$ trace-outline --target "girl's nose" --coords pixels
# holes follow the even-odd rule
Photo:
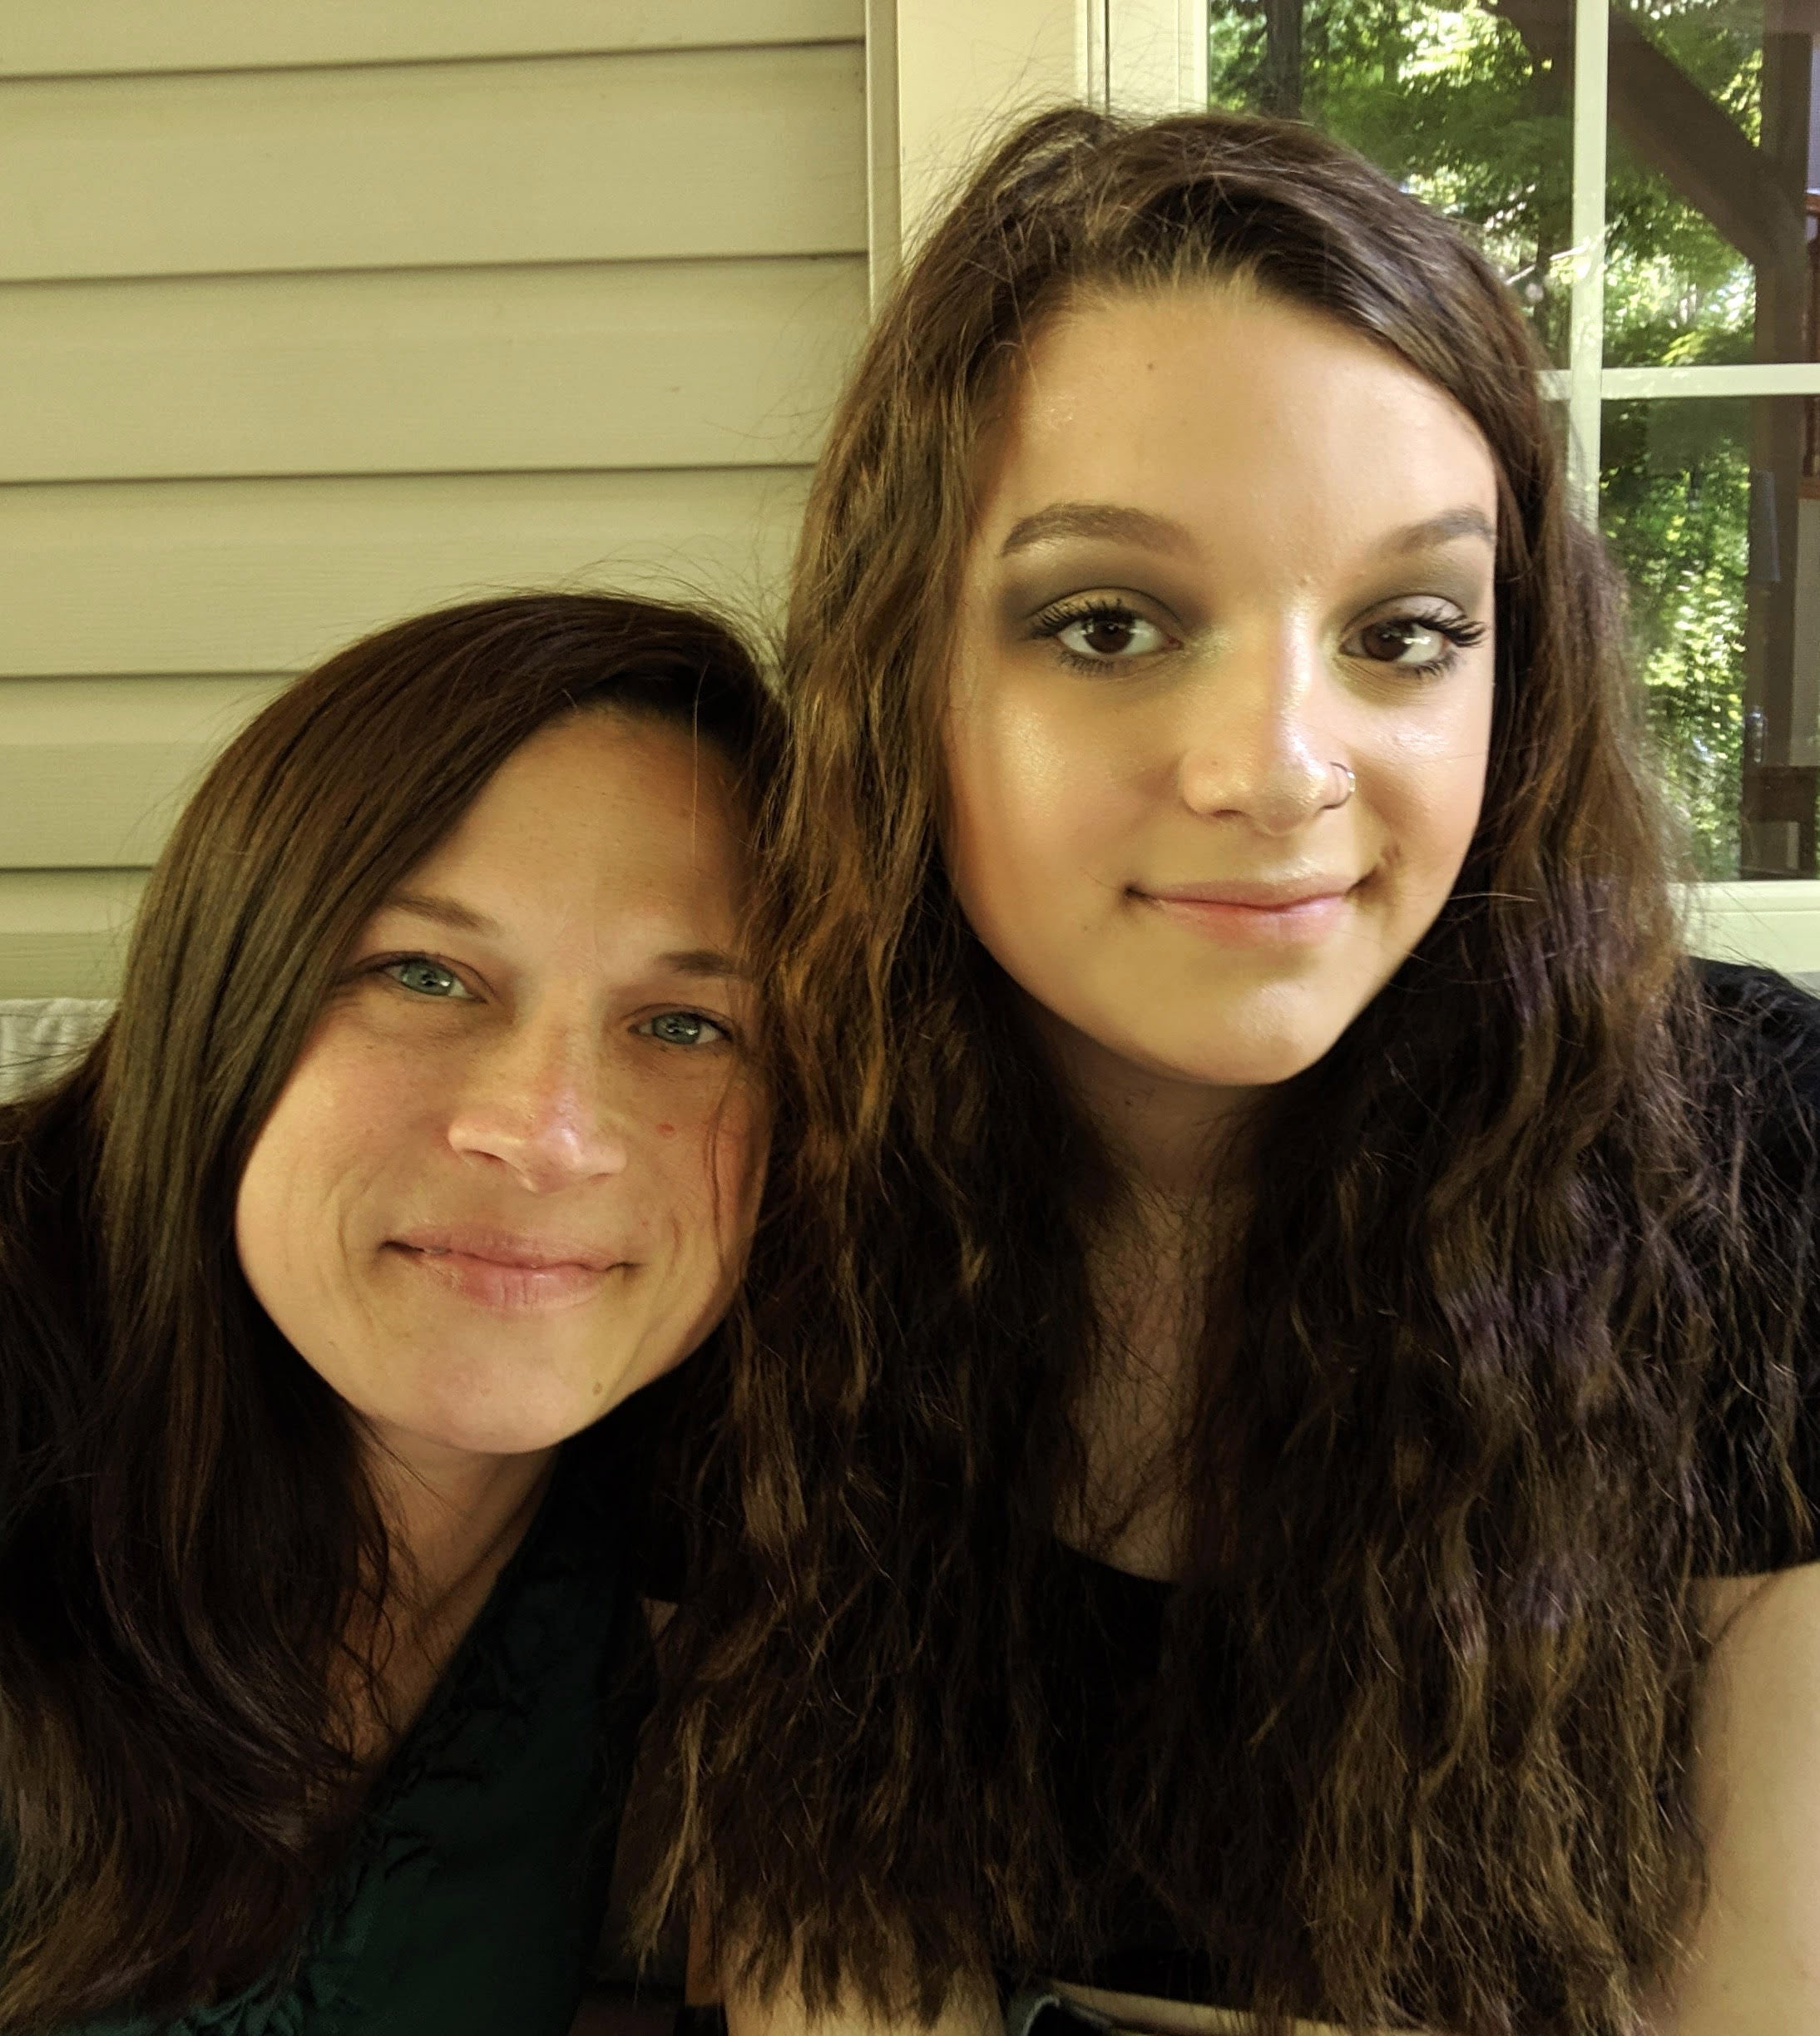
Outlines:
[[[1325,810],[1343,804],[1352,793],[1353,773],[1343,759],[1344,744],[1328,724],[1319,647],[1286,630],[1274,641],[1224,655],[1197,680],[1181,739],[1176,778],[1182,801],[1199,815],[1241,818],[1259,832],[1274,838],[1294,834]]]

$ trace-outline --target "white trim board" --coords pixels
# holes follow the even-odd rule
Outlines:
[[[912,247],[983,148],[1019,115],[1042,106],[1080,100],[1145,118],[1206,105],[1208,12],[1204,0],[867,0],[871,210],[875,299],[892,271],[893,250],[878,244],[895,227],[901,248]]]
[[[1658,366],[1603,368],[1600,373],[1599,393],[1602,401],[1677,398],[1728,399],[1820,394],[1820,363],[1795,363],[1693,366]],[[1574,379],[1567,369],[1540,370],[1537,379],[1545,398],[1553,401],[1570,401]]]
[[[1748,961],[1797,976],[1820,971],[1820,880],[1793,880],[1783,882],[1716,882],[1686,887],[1681,896],[1687,915],[1689,944],[1693,951],[1719,959]]]

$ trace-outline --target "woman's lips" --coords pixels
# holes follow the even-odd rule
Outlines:
[[[619,1263],[596,1249],[551,1243],[496,1233],[445,1230],[415,1233],[388,1242],[385,1248],[403,1263],[474,1303],[504,1311],[522,1311],[569,1306],[598,1292]]]

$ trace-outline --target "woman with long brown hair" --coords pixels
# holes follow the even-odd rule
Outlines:
[[[1064,109],[1011,135],[937,224],[883,314],[831,432],[803,537],[784,664],[794,729],[765,934],[777,1017],[781,1159],[732,1350],[730,1415],[700,1470],[710,1534],[674,1637],[681,1827],[666,1879],[711,1920],[735,2029],[917,2013],[991,2025],[1003,1993],[1032,1987],[1130,2028],[1189,2031],[1313,2021],[1476,2035],[1820,2027],[1811,1915],[1820,1907],[1816,1577],[1808,1523],[1820,1025],[1813,1001],[1774,976],[1689,962],[1610,567],[1570,508],[1535,348],[1512,299],[1457,230],[1308,127],[1216,114],[1138,126]]]
[[[294,684],[231,744],[189,805],[149,883],[112,1022],[79,1067],[47,1090],[0,1110],[0,2028],[250,2036],[562,2036],[583,1987],[650,1673],[636,1576],[643,1472],[639,1393],[710,1336],[738,1274],[764,1165],[766,1104],[749,1049],[752,991],[739,949],[749,808],[769,769],[771,714],[749,655],[725,627],[691,610],[600,595],[483,600],[387,628]]]

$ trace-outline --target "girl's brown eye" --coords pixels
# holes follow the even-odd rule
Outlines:
[[[1404,617],[1372,623],[1361,631],[1359,640],[1365,656],[1380,661],[1427,663],[1445,654],[1447,643],[1438,629]]]
[[[1135,630],[1135,619],[1128,615],[1115,617],[1095,617],[1076,625],[1082,648],[1093,653],[1114,657],[1130,649]]]
[[[1105,602],[1050,612],[1036,623],[1036,634],[1052,639],[1064,652],[1081,663],[1112,664],[1147,656],[1170,647],[1173,640],[1162,627],[1120,603]]]
[[[1484,641],[1488,630],[1486,624],[1460,616],[1418,612],[1393,614],[1366,622],[1344,640],[1340,647],[1344,655],[1413,675],[1437,675],[1451,670],[1463,650]]]

